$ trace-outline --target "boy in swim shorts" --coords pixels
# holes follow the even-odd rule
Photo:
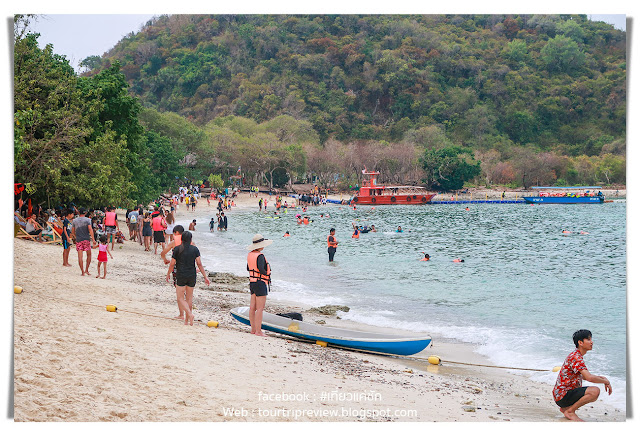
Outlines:
[[[583,359],[584,355],[593,348],[592,333],[588,330],[578,330],[573,335],[573,340],[576,348],[565,360],[559,372],[556,383],[553,390],[553,397],[560,410],[567,419],[574,421],[584,421],[575,414],[576,410],[586,404],[596,401],[600,395],[600,390],[597,386],[582,387],[582,379],[586,380],[592,383],[603,383],[606,391],[610,396],[612,392],[612,388],[610,383],[606,377],[593,375],[588,371]]]

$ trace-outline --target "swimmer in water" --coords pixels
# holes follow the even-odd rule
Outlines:
[[[403,232],[402,228],[400,227],[402,226],[398,226],[397,230],[395,231],[399,233]]]
[[[573,232],[563,229],[562,232],[564,234],[570,234]]]
[[[358,239],[359,237],[360,231],[359,227],[352,223],[352,224],[354,231],[352,235],[352,238]]]
[[[289,231],[286,231],[284,235],[282,236],[285,237],[289,237],[290,235]]]
[[[373,224],[372,223],[370,231],[373,232],[377,232],[377,230]]]
[[[430,259],[430,255],[426,253],[422,252],[424,255],[424,257],[419,261],[429,261]]]
[[[466,207],[465,210],[468,211],[470,210],[469,207]]]
[[[580,234],[583,235],[588,235],[589,233],[584,231],[580,231]]]
[[[452,261],[455,263],[464,263],[464,260],[462,259],[457,258]]]

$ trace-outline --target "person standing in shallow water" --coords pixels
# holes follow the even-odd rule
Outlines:
[[[249,250],[247,258],[247,269],[249,272],[251,297],[250,304],[249,316],[251,328],[251,333],[260,336],[266,336],[261,329],[264,309],[268,292],[268,287],[271,281],[271,268],[265,257],[261,252],[266,246],[270,245],[274,241],[266,239],[260,234],[255,234],[252,240],[252,244],[246,248]]]
[[[593,348],[592,333],[588,330],[578,330],[573,335],[573,341],[576,347],[574,351],[567,356],[559,372],[553,391],[553,398],[563,414],[567,419],[574,421],[583,421],[576,414],[577,409],[598,399],[601,390],[597,386],[582,387],[582,379],[586,380],[592,383],[600,383],[604,384],[605,391],[611,396],[612,390],[610,382],[606,377],[593,375],[588,371],[583,359],[584,355]]]
[[[337,239],[335,236],[335,228],[331,228],[330,233],[327,238],[328,251],[329,259],[330,262],[333,262],[337,247],[338,244]]]

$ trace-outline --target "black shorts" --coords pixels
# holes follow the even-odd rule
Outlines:
[[[154,231],[153,234],[154,243],[164,243],[165,241],[164,232],[162,231]]]
[[[562,408],[569,407],[577,402],[581,398],[585,395],[587,387],[579,387],[581,388],[576,388],[568,391],[563,398],[556,402],[557,405]]]
[[[176,286],[182,286],[195,287],[196,281],[196,276],[186,277],[177,276],[176,279]]]
[[[263,296],[267,296],[268,292],[267,285],[265,282],[259,280],[255,282],[250,282],[250,293],[255,295],[259,297]]]

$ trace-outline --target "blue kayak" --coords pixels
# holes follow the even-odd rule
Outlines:
[[[433,339],[427,335],[404,335],[376,333],[329,327],[307,323],[264,312],[263,316],[262,329],[269,331],[307,340],[325,342],[336,346],[358,350],[397,355],[410,355],[418,353],[428,347]],[[243,324],[249,325],[249,307],[238,307],[231,310],[232,317]]]

